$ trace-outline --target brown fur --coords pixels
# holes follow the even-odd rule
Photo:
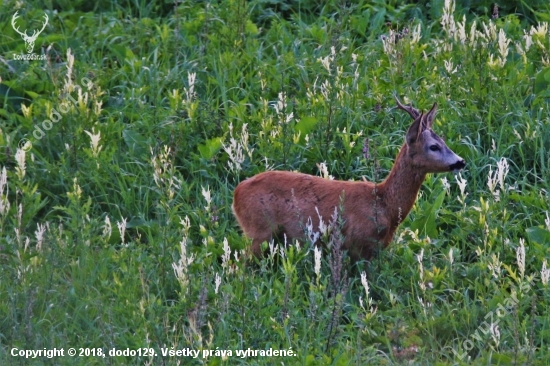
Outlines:
[[[415,120],[407,132],[406,140],[399,153],[388,177],[380,184],[363,181],[348,181],[330,180],[305,174],[282,171],[270,171],[259,174],[240,183],[234,193],[233,210],[241,227],[246,235],[253,240],[251,250],[257,256],[261,255],[260,244],[284,233],[288,239],[303,240],[305,225],[310,217],[315,230],[319,227],[319,219],[316,208],[326,224],[336,208],[340,207],[342,199],[344,226],[341,233],[345,236],[344,247],[354,260],[371,258],[377,248],[386,248],[391,241],[397,228],[409,213],[415,202],[418,192],[427,173],[461,169],[464,165],[464,161],[450,150],[438,136],[434,134],[431,130],[436,111],[436,105],[425,115],[410,107],[404,107],[398,100],[398,106],[409,113]],[[440,147],[440,152],[429,151],[434,144]]]

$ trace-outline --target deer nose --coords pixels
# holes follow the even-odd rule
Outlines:
[[[463,169],[465,166],[466,165],[464,160],[460,160],[455,163],[449,166],[450,170],[453,171],[457,171]]]

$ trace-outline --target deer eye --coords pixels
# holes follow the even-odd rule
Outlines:
[[[432,145],[429,147],[431,151],[439,151],[440,149],[441,148],[437,145]]]

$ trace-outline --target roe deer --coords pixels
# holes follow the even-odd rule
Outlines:
[[[344,247],[354,261],[361,259],[370,259],[377,248],[386,248],[391,241],[398,226],[410,211],[416,200],[418,192],[427,174],[461,170],[465,165],[465,161],[449,149],[441,138],[431,130],[437,110],[436,102],[426,115],[411,106],[405,106],[396,98],[397,106],[408,113],[414,120],[407,132],[406,137],[391,171],[385,180],[378,184],[365,181],[349,181],[329,180],[314,176],[286,171],[268,171],[249,178],[238,185],[234,193],[233,211],[246,236],[252,239],[252,252],[257,256],[261,256],[261,243],[286,234],[287,239],[305,239],[305,224],[311,218],[313,227],[318,227],[320,214],[327,222],[336,208],[342,206]]]

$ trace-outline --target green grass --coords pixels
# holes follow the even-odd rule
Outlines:
[[[482,9],[469,9],[460,3],[452,16],[457,31],[442,22],[444,1],[401,5],[395,2],[328,3],[226,0],[218,2],[97,2],[3,2],[0,41],[0,173],[8,182],[0,185],[0,364],[171,364],[429,365],[546,364],[550,355],[549,286],[540,274],[550,255],[550,34],[534,20],[548,20],[550,9],[543,3],[521,15],[522,9],[503,8],[496,19]],[[394,94],[426,111],[436,101],[440,107],[434,129],[468,165],[459,178],[448,174],[427,176],[416,204],[389,247],[365,266],[352,267],[335,245],[323,251],[320,272],[316,273],[312,243],[275,250],[261,260],[247,259],[248,240],[241,233],[231,211],[232,192],[239,182],[267,169],[295,170],[320,176],[317,164],[324,162],[335,179],[381,181],[390,170],[411,119],[395,107]],[[12,55],[26,53],[24,42],[11,26],[11,17],[18,9],[20,29],[39,27],[45,11],[50,21],[35,43],[34,53],[47,55],[48,61],[18,61]],[[13,350],[64,349],[65,357],[26,359],[10,355]],[[249,350],[292,350],[292,356],[237,356],[236,351]],[[109,356],[109,350],[145,350],[152,348],[157,356]],[[161,355],[168,350],[201,350],[199,357]],[[66,356],[69,347],[91,350],[78,357]],[[462,14],[467,14],[464,40],[459,33]],[[23,154],[21,139],[28,139],[33,147]],[[88,353],[99,348],[106,358]],[[370,156],[362,154],[366,138]],[[467,181],[463,193],[457,181]],[[470,37],[474,21],[478,34]],[[90,142],[100,132],[99,144]],[[367,283],[360,275],[366,267]],[[490,170],[494,188],[488,186]]]

